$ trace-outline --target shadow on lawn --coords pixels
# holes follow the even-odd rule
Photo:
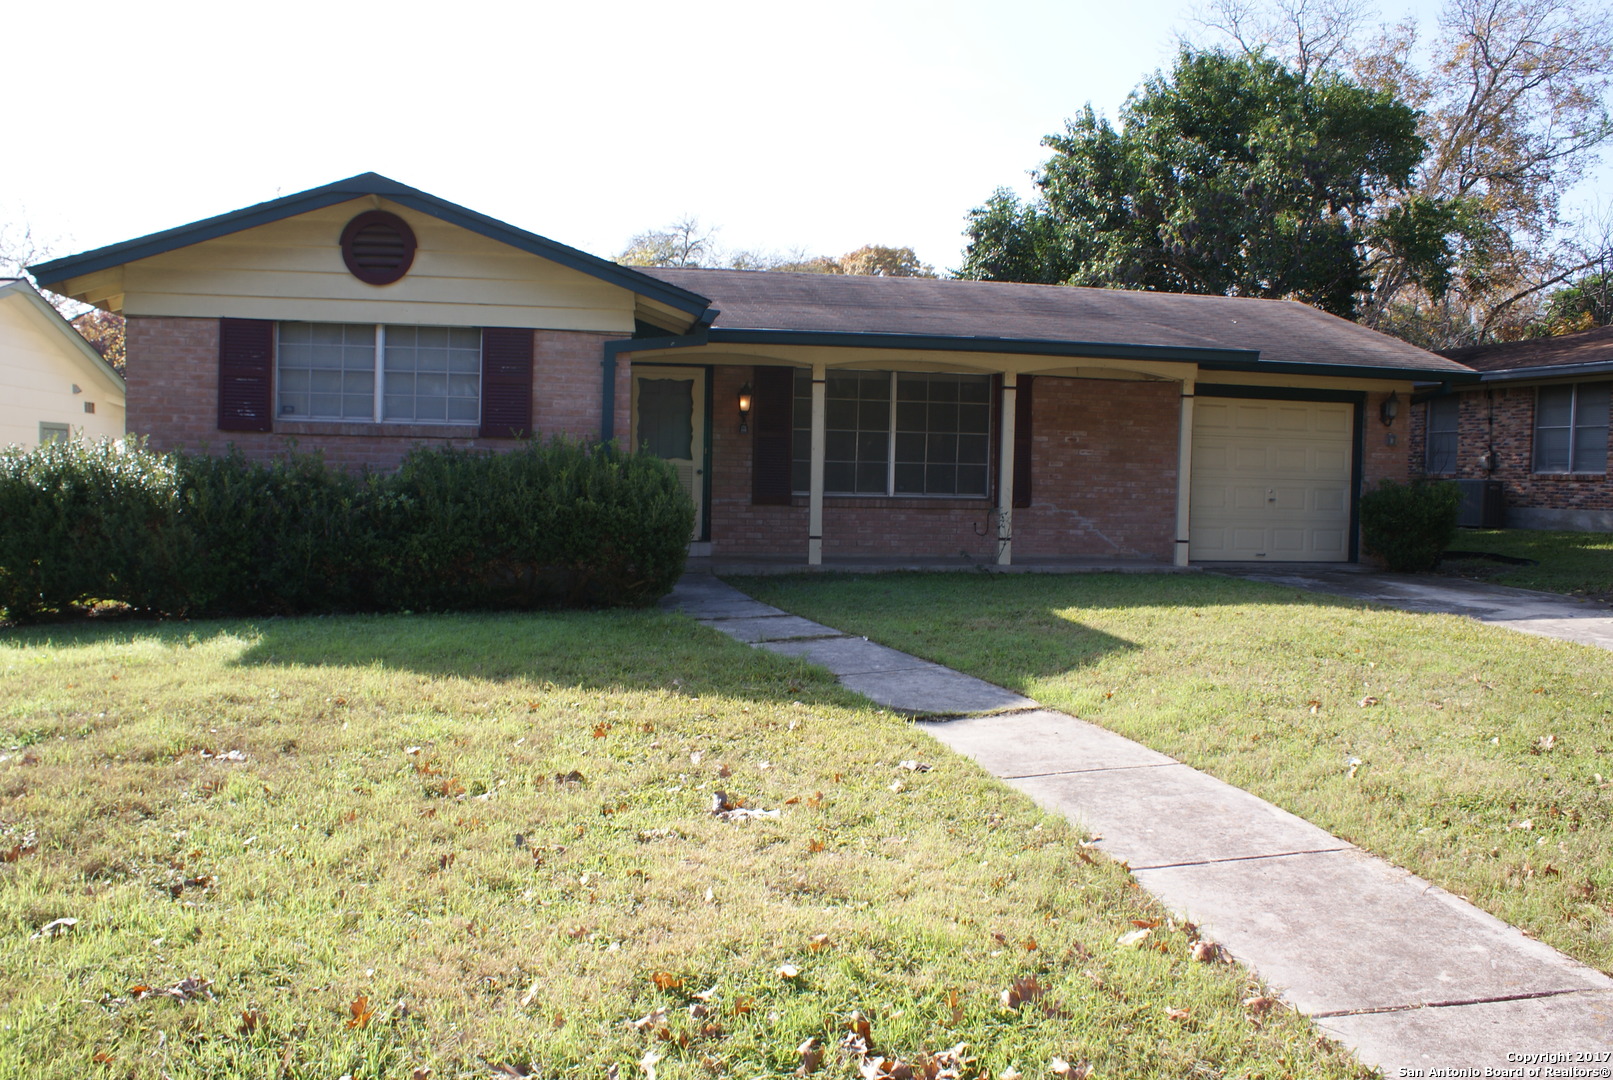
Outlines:
[[[0,631],[0,644],[64,648],[151,643],[168,647],[203,647],[225,637],[250,641],[234,663],[244,666],[385,668],[435,677],[533,683],[593,690],[669,691],[690,695],[730,695],[751,700],[851,706],[860,702],[819,669],[736,644],[679,616],[657,611],[562,611],[552,612],[359,615],[209,621],[88,623],[24,627]]]
[[[1360,608],[1373,606],[1363,601],[1208,573],[1174,574],[1112,573],[1032,574],[970,574],[902,571],[877,574],[823,574],[724,578],[736,587],[764,601],[923,657],[978,673],[1012,671],[1017,678],[1002,684],[1022,693],[1037,679],[1056,677],[1094,664],[1109,654],[1140,649],[1146,646],[1083,622],[1081,613],[1121,609],[1197,616],[1214,625],[1218,608],[1255,605],[1320,608]],[[900,619],[900,635],[881,634]],[[1247,626],[1228,627],[1228,633],[1247,633]]]

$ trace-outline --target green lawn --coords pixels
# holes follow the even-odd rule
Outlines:
[[[1538,565],[1520,566],[1482,559],[1446,558],[1440,563],[1440,571],[1516,587],[1613,600],[1613,532],[1563,532],[1540,530],[1460,530],[1452,546],[1455,550],[1488,553],[1532,560]]]
[[[819,1075],[856,1077],[858,1060],[837,1051],[854,1011],[867,1018],[870,1054],[912,1062],[967,1042],[965,1075],[1046,1077],[1055,1058],[1093,1064],[1101,1077],[1358,1077],[1366,1073],[1295,1015],[1245,1006],[1262,991],[1239,967],[1191,959],[1192,928],[1161,921],[1139,947],[1119,939],[1164,914],[1120,867],[1083,851],[1079,836],[891,714],[869,709],[818,671],[737,645],[676,615],[591,613],[569,615],[331,618],[182,624],[100,623],[0,631],[0,1077],[365,1078],[531,1076],[787,1077],[824,1046]],[[777,817],[724,821],[710,813],[716,795]],[[1016,980],[1024,1003],[1003,1005]]]
[[[1245,788],[1454,892],[1605,972],[1613,965],[1613,653],[1492,628],[1459,617],[1415,614],[1214,575],[1023,575],[903,574],[864,577],[808,576],[745,579],[735,584],[769,603],[990,680],[1109,728]]]

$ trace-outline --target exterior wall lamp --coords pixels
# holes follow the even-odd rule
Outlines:
[[[1380,405],[1380,419],[1386,427],[1392,425],[1399,412],[1399,404],[1397,392],[1392,392]]]
[[[752,408],[752,390],[748,382],[740,388],[738,395],[738,408],[740,416],[739,433],[748,433],[748,418]]]

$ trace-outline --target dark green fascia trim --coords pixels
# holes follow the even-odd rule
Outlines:
[[[1270,400],[1312,401],[1352,404],[1354,417],[1352,440],[1351,495],[1348,560],[1352,563],[1359,562],[1359,501],[1364,473],[1365,409],[1368,394],[1362,391],[1256,386],[1243,386],[1228,384],[1195,384],[1195,395],[1201,397],[1242,398]]]
[[[1601,376],[1613,373],[1613,360],[1589,363],[1548,365],[1531,368],[1509,369],[1479,373],[1479,381],[1483,383],[1502,383],[1540,381],[1555,379]]]
[[[689,335],[674,335],[658,338],[632,338],[613,340],[605,343],[602,358],[602,376],[600,438],[601,442],[610,442],[615,438],[614,421],[615,393],[615,381],[618,357],[623,353],[692,347],[707,344],[708,333],[703,330]]]
[[[365,196],[382,196],[421,212],[616,285],[698,318],[711,308],[708,299],[652,277],[551,240],[374,173],[365,173],[334,183],[114,245],[28,267],[40,284],[51,284]]]
[[[915,349],[974,353],[991,352],[1029,355],[1078,356],[1113,359],[1162,360],[1203,364],[1210,361],[1258,363],[1258,352],[1238,350],[982,337],[854,332],[729,329],[714,327],[709,334],[711,343],[848,347],[883,349]]]
[[[1231,384],[1214,384],[1196,383],[1194,390],[1196,397],[1244,398],[1270,400],[1316,401],[1364,405],[1367,396],[1365,391],[1258,386],[1246,386]]]
[[[1338,377],[1356,377],[1408,381],[1470,383],[1478,381],[1477,373],[1431,371],[1419,369],[1378,367],[1366,365],[1334,364],[1317,364],[1293,362],[1259,361],[1249,364],[1230,364],[1214,361],[1200,362],[1200,369],[1222,371],[1258,371],[1279,374],[1302,374]]]

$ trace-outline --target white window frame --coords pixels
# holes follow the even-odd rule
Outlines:
[[[428,419],[408,418],[393,419],[386,416],[386,378],[387,324],[373,324],[371,386],[373,396],[371,414],[367,419],[286,413],[281,400],[282,328],[289,323],[307,323],[311,325],[365,325],[350,323],[314,322],[310,320],[286,320],[276,323],[275,340],[275,416],[279,421],[327,423],[359,423],[474,427],[480,425],[480,409],[485,389],[480,363],[482,348],[478,345],[477,394],[477,417],[454,419],[449,417]],[[450,327],[420,326],[415,329],[473,330],[480,336],[481,327]],[[390,324],[401,328],[404,324]]]

